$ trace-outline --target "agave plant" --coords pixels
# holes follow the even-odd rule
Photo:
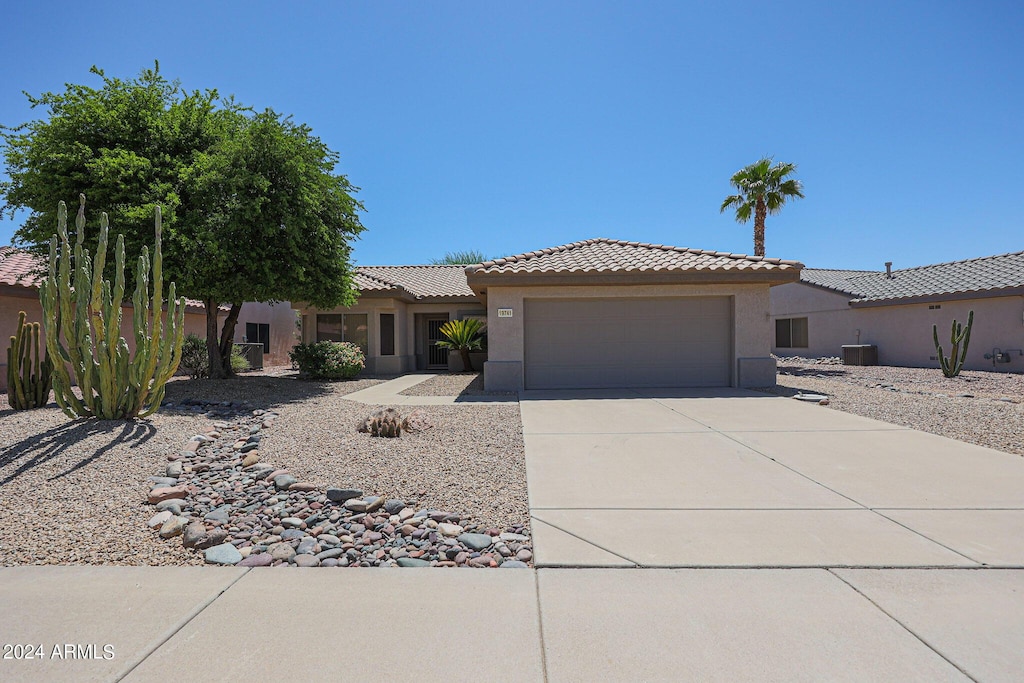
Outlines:
[[[481,350],[482,339],[481,330],[484,324],[479,320],[472,317],[460,320],[450,320],[438,330],[447,339],[437,342],[437,346],[460,353],[464,370],[468,372],[472,369],[469,352]]]

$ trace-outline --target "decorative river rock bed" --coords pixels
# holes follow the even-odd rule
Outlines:
[[[420,566],[526,568],[533,559],[531,541],[526,528],[483,529],[451,512],[418,508],[401,500],[366,495],[359,489],[329,488],[325,490],[261,461],[260,444],[263,431],[272,427],[279,415],[240,403],[209,403],[185,399],[177,405],[165,402],[164,409],[201,413],[216,421],[194,437],[177,453],[169,455],[165,476],[150,477],[149,503],[155,505],[156,513],[147,524],[163,538],[203,553],[207,563],[221,565],[327,567]]]

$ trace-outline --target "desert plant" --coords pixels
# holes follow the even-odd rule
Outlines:
[[[208,358],[206,344],[206,340],[193,333],[189,333],[185,337],[183,342],[180,367],[187,370],[192,379],[198,379],[208,376]]]
[[[85,222],[85,196],[80,194],[80,207],[75,221],[74,276],[72,281],[72,253],[67,230],[67,209],[63,201],[58,206],[58,234],[51,238],[48,275],[40,287],[47,352],[53,363],[52,381],[56,402],[69,417],[95,417],[103,419],[130,419],[151,414],[159,408],[167,381],[178,368],[183,341],[185,298],[176,299],[176,283],[170,283],[166,326],[163,319],[163,288],[160,207],[156,208],[152,298],[149,294],[150,261],[147,247],[143,247],[135,268],[136,285],[132,299],[135,354],[131,354],[126,340],[119,335],[125,286],[125,252],[123,235],[118,236],[115,248],[115,277],[113,285],[103,278],[108,239],[107,213],[101,213],[101,226],[97,250],[92,261],[83,245]],[[81,393],[81,399],[72,391],[72,373]]]
[[[778,214],[788,199],[804,198],[802,182],[788,177],[797,170],[794,164],[780,162],[772,165],[773,158],[766,157],[739,170],[729,179],[738,194],[728,196],[720,205],[720,213],[734,207],[736,222],[745,223],[754,216],[754,255],[763,257],[765,253],[765,216]]]
[[[8,383],[7,396],[9,405],[15,410],[26,410],[44,406],[48,400],[51,384],[51,365],[49,356],[41,358],[39,337],[41,325],[37,322],[26,324],[26,313],[21,310],[15,336],[10,336],[10,346],[7,352],[7,377]]]
[[[484,324],[479,320],[472,317],[459,320],[450,320],[440,328],[440,332],[447,339],[437,342],[438,347],[459,351],[463,362],[463,369],[468,372],[472,370],[470,359],[470,351],[479,351],[482,347],[481,329]]]
[[[950,340],[952,347],[948,358],[944,354],[938,336],[937,325],[933,325],[933,338],[940,366],[945,377],[953,378],[959,375],[964,363],[969,344],[974,312],[970,310],[966,327],[954,319],[952,323]]]
[[[237,345],[233,345],[230,361],[233,374],[249,370],[251,366],[249,362],[242,353],[241,348]]]
[[[374,437],[378,437],[393,438],[400,437],[403,427],[403,421],[401,416],[394,408],[387,408],[376,411],[364,420],[357,431],[369,434]]]
[[[365,366],[365,356],[358,345],[348,342],[321,341],[312,343],[296,345],[289,353],[292,362],[298,366],[300,375],[321,379],[349,379],[356,376]]]

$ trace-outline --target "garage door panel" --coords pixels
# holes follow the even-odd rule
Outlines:
[[[728,386],[731,372],[731,303],[729,297],[691,297],[685,298],[617,299],[527,299],[524,312],[526,388],[585,388],[645,386]]]

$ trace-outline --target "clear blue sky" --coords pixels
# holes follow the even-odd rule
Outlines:
[[[599,236],[746,253],[752,252],[752,227],[718,211],[733,171],[765,154],[796,163],[807,196],[768,221],[767,255],[800,260],[813,267],[880,268],[887,259],[902,267],[1024,249],[1024,8],[1021,2],[814,2],[513,2],[318,2],[8,3],[4,10],[3,67],[0,71],[0,123],[16,124],[36,117],[20,93],[63,89],[64,82],[98,83],[87,71],[95,63],[113,76],[130,77],[159,59],[162,72],[190,89],[211,87],[253,106],[293,114],[341,154],[340,170],[362,189],[365,231],[354,252],[360,264],[417,263],[455,249],[478,249],[496,257]],[[0,243],[8,244],[18,221],[0,221]]]

